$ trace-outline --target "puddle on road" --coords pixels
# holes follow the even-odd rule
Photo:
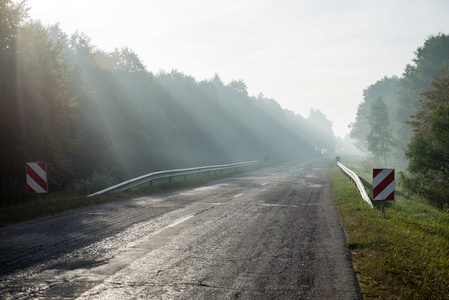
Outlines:
[[[316,188],[320,188],[324,186],[321,184],[312,184],[308,187]]]
[[[310,174],[304,176],[307,178],[318,178],[318,176],[314,175],[308,175]]]
[[[199,192],[213,190],[211,189],[223,188],[228,187],[237,186],[236,184],[225,183],[221,183],[217,184],[198,187],[181,193],[180,195],[185,194],[189,194]]]
[[[290,204],[282,204],[272,203],[274,204],[269,203],[265,203],[263,204],[262,205],[262,206],[269,207],[299,207],[301,206]]]

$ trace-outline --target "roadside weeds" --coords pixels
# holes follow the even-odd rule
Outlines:
[[[449,215],[429,205],[422,203],[417,199],[398,193],[394,202],[387,203],[385,215],[382,214],[380,203],[372,203],[376,206],[372,209],[362,199],[357,189],[339,170],[336,166],[330,166],[330,173],[333,184],[333,194],[342,219],[343,225],[349,237],[347,245],[351,252],[354,267],[364,299],[449,299],[449,288],[447,284],[449,280]],[[355,170],[362,179],[369,195],[373,195],[368,174],[360,174]]]
[[[40,204],[32,200],[36,195],[30,195],[30,200],[24,203],[19,203],[15,205],[0,207],[0,226],[5,226],[9,224],[21,222],[41,217],[53,215],[68,210],[93,205],[117,201],[121,199],[141,196],[159,192],[204,184],[213,180],[247,172],[254,169],[242,168],[238,170],[230,170],[223,173],[223,175],[217,174],[212,174],[188,175],[184,180],[183,176],[177,177],[173,177],[170,181],[166,180],[158,180],[153,182],[152,185],[148,184],[144,184],[122,192],[114,194],[106,194],[95,197],[86,198],[86,195],[81,195],[75,191],[69,191],[45,194],[40,195]]]

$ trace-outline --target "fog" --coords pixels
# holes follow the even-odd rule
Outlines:
[[[60,23],[61,28],[70,35],[77,31],[86,33],[99,48],[109,51],[126,46],[137,53],[148,70],[155,74],[162,70],[169,71],[175,69],[192,76],[198,81],[208,80],[217,72],[226,84],[236,79],[244,79],[250,95],[263,94],[275,100],[284,108],[307,117],[311,109],[318,109],[332,121],[334,133],[342,138],[351,130],[347,127],[355,119],[357,106],[362,100],[364,89],[384,76],[401,76],[405,65],[410,62],[417,47],[430,35],[448,31],[447,12],[449,8],[449,2],[445,0],[380,1],[376,0],[360,1],[347,0],[261,1],[253,0],[243,1],[167,0],[91,1],[29,0],[31,18],[40,20],[46,25]]]
[[[82,188],[101,178],[102,184],[111,185],[118,181],[161,170],[252,161],[277,162],[332,153],[337,146],[331,123],[320,110],[312,110],[307,118],[281,107],[276,101],[261,94],[251,96],[243,78],[224,82],[216,72],[207,80],[199,80],[178,70],[162,71],[155,74],[147,70],[137,53],[126,47],[109,52],[97,47],[92,39],[85,33],[66,34],[57,24],[49,27],[38,21],[14,22],[26,8],[23,4],[10,4],[9,10],[1,11],[8,23],[1,28],[9,35],[0,46],[0,57],[3,67],[0,72],[0,80],[2,108],[0,118],[1,165],[2,203],[6,204],[25,195],[25,177],[20,170],[29,161],[45,161],[50,169],[49,184],[52,190],[86,190]]]
[[[176,70],[154,74],[147,71],[135,53],[128,49],[107,53],[96,49],[85,35],[78,35],[66,51],[72,55],[72,60],[81,67],[81,72],[92,95],[88,100],[95,104],[103,126],[104,133],[112,143],[111,156],[115,157],[124,177],[136,176],[157,170],[230,163],[239,161],[258,160],[279,161],[334,152],[336,145],[331,123],[324,114],[317,110],[312,110],[308,119],[284,109],[275,101],[260,94],[256,97],[248,94],[245,82],[241,79],[225,83],[221,80],[219,74],[214,74],[209,80],[198,81],[194,78]],[[55,35],[64,35],[58,29],[54,27]]]
[[[417,111],[420,95],[432,86],[432,81],[441,64],[447,61],[449,38],[443,34],[420,38],[427,29],[427,23],[413,32],[419,39],[407,37],[400,40],[392,33],[382,36],[364,21],[362,31],[346,19],[360,12],[366,17],[372,11],[391,13],[379,17],[383,29],[398,28],[390,22],[405,4],[380,7],[343,1],[317,5],[307,1],[300,4],[267,2],[259,6],[253,1],[243,4],[235,11],[236,3],[219,4],[222,11],[211,11],[210,3],[200,10],[185,3],[180,8],[172,1],[149,4],[135,0],[118,6],[95,2],[84,5],[71,3],[61,11],[61,2],[38,2],[29,11],[27,2],[6,1],[6,8],[0,11],[5,39],[0,40],[0,75],[1,101],[0,168],[3,202],[11,195],[22,194],[24,178],[20,168],[28,161],[46,161],[53,171],[49,182],[53,189],[76,188],[82,180],[90,180],[92,174],[101,174],[116,181],[160,170],[256,160],[275,162],[300,158],[363,151],[376,164],[382,155],[384,162],[402,169],[407,167],[407,148],[414,135],[408,123]],[[441,7],[448,7],[442,1],[434,1],[435,7],[413,3],[406,6],[414,11],[433,12],[432,21],[441,20]],[[375,118],[373,102],[385,106],[384,119]],[[51,3],[52,16],[62,18],[47,26],[50,17],[41,10]],[[157,16],[145,27],[145,12],[155,17],[152,7],[167,17]],[[106,42],[96,26],[106,29],[115,38]],[[378,62],[390,54],[388,62],[399,56],[394,68]],[[373,135],[379,125],[385,125],[383,135]],[[409,18],[401,16],[399,24],[411,24]],[[372,137],[380,139],[385,147],[379,148]],[[402,76],[384,74],[405,70]],[[332,20],[321,28],[319,20]],[[297,23],[296,11],[305,19]],[[41,15],[44,21],[28,18]],[[121,46],[127,42],[138,47]],[[122,18],[112,20],[114,13]],[[83,13],[87,20],[80,22]],[[373,45],[383,48],[380,52]]]

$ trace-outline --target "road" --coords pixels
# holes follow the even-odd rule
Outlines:
[[[186,188],[69,211],[53,216],[0,228],[0,298],[5,299],[209,299],[362,299],[338,213],[331,194],[331,184],[327,170],[328,160],[304,160],[275,165],[232,177],[221,179],[199,187]]]

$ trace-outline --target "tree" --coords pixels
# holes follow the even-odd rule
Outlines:
[[[388,108],[390,117],[390,126],[394,127],[399,104],[397,95],[400,85],[400,81],[398,77],[386,77],[385,77],[363,90],[363,101],[358,105],[356,119],[350,126],[351,130],[350,137],[356,141],[355,145],[359,149],[364,152],[368,151],[367,137],[370,131],[370,126],[367,121],[369,118],[372,103],[379,97],[383,99]]]
[[[336,148],[336,139],[332,129],[332,122],[328,120],[326,116],[319,110],[311,109],[307,120],[311,127],[311,131],[310,138],[315,144],[316,150],[321,151],[330,152],[334,152]]]
[[[15,41],[19,27],[28,17],[28,12],[29,8],[26,7],[26,0],[22,1],[16,2],[9,0],[0,0],[0,56],[2,59],[2,69],[6,61],[5,58],[9,58],[13,56],[15,52]]]
[[[406,169],[408,164],[408,159],[405,155],[408,145],[413,137],[413,133],[409,123],[410,117],[417,112],[416,108],[419,104],[420,94],[431,87],[431,83],[436,73],[439,66],[444,62],[449,60],[449,35],[441,34],[428,37],[422,46],[418,47],[416,51],[411,63],[406,66],[401,78],[393,77],[385,77],[367,88],[363,92],[363,101],[359,104],[355,121],[350,125],[351,131],[350,136],[356,140],[356,146],[363,151],[368,151],[367,137],[371,128],[367,121],[371,110],[371,103],[375,101],[378,97],[382,97],[387,107],[388,107],[390,128],[395,143],[395,147],[391,148],[388,156],[389,164],[398,169]]]
[[[371,108],[369,117],[368,122],[370,126],[370,131],[367,137],[368,146],[368,150],[377,158],[382,157],[384,158],[385,165],[387,165],[387,154],[393,142],[389,120],[389,116],[387,107],[381,96],[379,97],[371,104]]]
[[[410,161],[408,169],[408,176],[402,175],[406,186],[412,191],[426,198],[438,206],[442,207],[449,204],[449,105],[448,101],[449,97],[449,64],[443,64],[440,68],[432,84],[432,88],[423,93],[418,112],[413,117],[411,123],[414,133],[414,135],[410,143],[406,154]]]
[[[417,48],[415,52],[415,57],[412,64],[407,65],[401,79],[401,87],[399,91],[399,101],[400,107],[397,115],[398,123],[395,127],[395,135],[397,139],[397,144],[398,150],[405,154],[408,145],[413,136],[412,128],[407,123],[412,115],[416,115],[418,106],[421,98],[421,93],[431,88],[432,81],[437,72],[438,68],[445,62],[449,62],[449,35],[440,33],[440,34],[428,37],[422,46]]]
[[[28,17],[28,9],[25,1],[15,2],[8,0],[0,0],[0,187],[2,202],[4,205],[13,187],[18,185],[14,170],[19,156],[19,152],[17,147],[20,137],[19,127],[15,126],[19,117],[15,97],[17,91],[16,84],[16,53],[17,37],[20,26]]]
[[[52,173],[58,176],[52,177],[54,183],[62,184],[65,179],[69,178],[71,167],[70,154],[77,151],[78,144],[71,131],[72,122],[76,116],[73,109],[77,106],[76,96],[71,93],[73,82],[73,75],[72,71],[65,61],[62,55],[62,45],[55,43],[50,39],[48,31],[38,22],[33,22],[24,25],[20,28],[17,40],[17,55],[16,59],[17,89],[16,102],[19,108],[19,121],[17,125],[20,129],[21,140],[19,146],[24,156],[23,159],[45,161],[52,165]]]
[[[243,95],[247,96],[248,94],[247,90],[247,86],[245,82],[241,79],[237,80],[234,80],[229,83],[228,86],[234,89],[239,93],[240,93]]]
[[[25,184],[24,167],[26,162],[33,161],[44,161],[48,163],[52,175],[49,179],[52,190],[65,185],[71,180],[72,162],[73,154],[77,152],[79,144],[73,125],[73,121],[77,116],[74,110],[77,106],[76,95],[73,91],[74,73],[66,61],[62,53],[62,44],[50,38],[49,31],[38,22],[32,22],[18,26],[14,41],[15,50],[13,63],[14,71],[9,69],[8,80],[1,80],[2,89],[0,93],[1,104],[0,117],[1,172],[3,193],[1,195],[5,201],[15,202],[25,196]]]
[[[112,56],[116,64],[115,69],[119,72],[133,73],[136,72],[144,73],[147,72],[145,67],[136,53],[127,47],[124,47],[120,50],[116,49]]]

